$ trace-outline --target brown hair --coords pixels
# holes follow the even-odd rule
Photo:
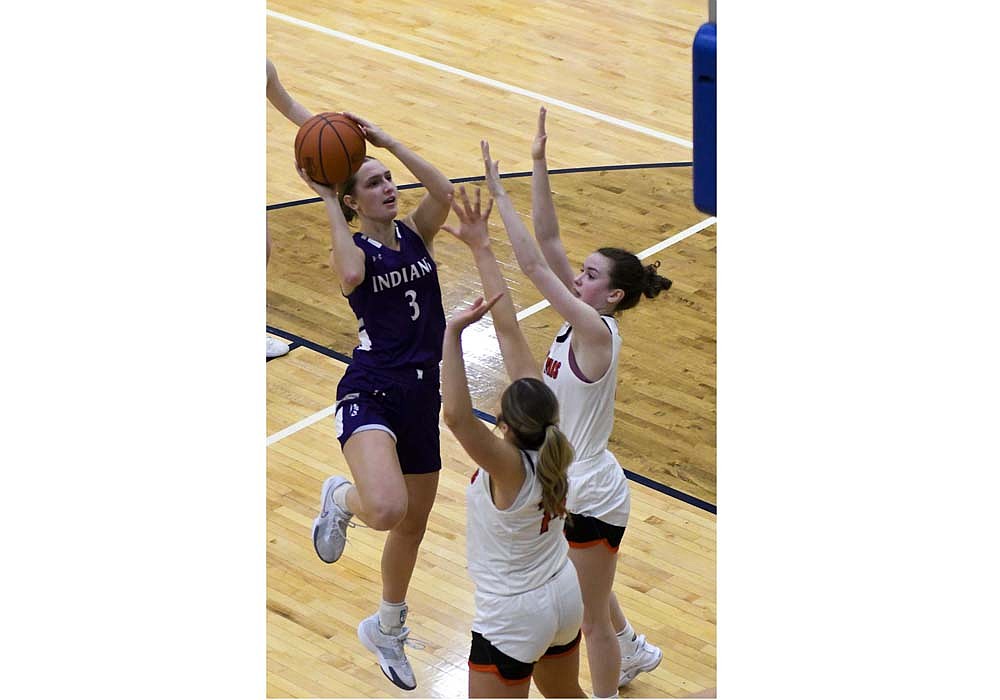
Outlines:
[[[533,378],[522,378],[509,385],[501,397],[501,414],[498,418],[509,426],[516,446],[523,449],[538,450],[539,456],[536,471],[543,492],[542,509],[551,517],[565,517],[567,513],[565,503],[568,490],[568,468],[574,456],[573,448],[566,437],[557,426],[559,409],[555,393],[540,380]]]
[[[357,217],[357,212],[344,202],[345,195],[352,195],[357,182],[357,173],[360,169],[354,172],[345,182],[337,186],[337,198],[346,221],[349,223]],[[362,165],[366,162],[375,159],[370,156],[365,156]]]
[[[609,271],[611,289],[623,289],[624,296],[615,307],[615,311],[623,311],[636,306],[642,294],[649,298],[653,298],[663,291],[669,290],[673,281],[656,273],[660,261],[644,266],[637,256],[622,248],[600,248],[597,252],[610,260],[612,264]]]

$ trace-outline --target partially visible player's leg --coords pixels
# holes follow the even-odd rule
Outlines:
[[[415,565],[420,545],[425,534],[428,518],[436,496],[440,472],[437,471],[425,474],[408,474],[403,477],[407,494],[407,508],[405,516],[389,532],[383,550],[381,564],[383,587],[383,599],[392,602],[400,602],[404,600]]]
[[[391,529],[404,517],[407,507],[407,490],[397,459],[393,435],[383,430],[373,429],[352,433],[343,445],[343,452],[354,479],[354,484],[340,476],[332,476],[325,481],[322,488],[320,512],[313,524],[314,547],[320,559],[327,563],[333,563],[340,558],[346,543],[346,532],[352,518],[356,515],[367,525],[377,530]]]
[[[583,632],[586,642],[587,652],[594,693],[595,697],[614,697],[617,693],[621,659],[617,637],[611,621],[610,610],[610,598],[617,562],[617,553],[600,541],[588,547],[570,547],[569,556],[577,571],[584,607]]]
[[[587,696],[579,684],[579,653],[580,641],[579,637],[564,648],[550,649],[535,665],[533,677],[538,690],[547,698],[583,698]]]
[[[356,515],[368,526],[377,530],[390,530],[404,520],[408,507],[407,485],[401,473],[393,435],[384,430],[374,429],[353,433],[343,447],[343,453],[354,479],[353,486],[345,488],[344,501],[349,511]]]
[[[473,631],[469,657],[469,698],[526,698],[529,694],[531,677],[534,664],[518,660],[497,649],[488,639],[478,632]]]
[[[435,379],[430,377],[424,385],[383,388],[382,379],[359,375],[347,379],[347,375],[338,388],[338,436],[343,442],[344,454],[355,477],[356,487],[344,487],[344,503],[350,509],[357,508],[362,519],[373,528],[388,530],[381,557],[382,595],[378,610],[359,624],[357,635],[366,648],[375,653],[383,673],[398,687],[408,690],[416,688],[416,680],[404,649],[409,630],[405,625],[408,613],[406,595],[437,490],[441,465],[438,420],[440,396]]]
[[[439,471],[421,474],[401,475],[406,491],[406,509],[404,517],[388,532],[381,557],[382,597],[378,611],[360,624],[358,634],[363,644],[376,654],[384,674],[398,687],[409,690],[416,687],[415,675],[405,653],[405,642],[410,629],[404,625],[408,614],[406,595],[438,487]]]
[[[618,687],[626,685],[633,680],[639,673],[652,671],[659,665],[662,659],[662,652],[659,648],[647,641],[645,635],[636,632],[626,618],[614,593],[612,592],[610,602],[610,612],[613,626],[616,631],[622,658]]]
[[[519,681],[508,681],[494,672],[488,671],[481,671],[469,669],[469,688],[468,693],[470,698],[525,698],[529,696],[531,676]]]

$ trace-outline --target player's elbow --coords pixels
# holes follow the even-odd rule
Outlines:
[[[340,276],[342,284],[345,288],[353,289],[360,285],[364,280],[364,270],[349,269],[341,272]]]
[[[526,276],[534,282],[543,275],[548,268],[542,257],[535,251],[530,254],[521,267]]]
[[[445,404],[442,409],[442,418],[446,426],[453,430],[457,427],[459,427],[467,417],[463,411],[455,407],[451,407]]]
[[[360,285],[364,280],[364,267],[353,264],[353,260],[347,256],[339,261],[335,251],[331,251],[329,257],[329,263],[331,268],[336,274],[343,288],[352,289]]]
[[[460,443],[464,443],[470,436],[475,434],[474,430],[477,420],[471,409],[467,404],[465,407],[449,407],[443,404],[442,411],[442,418],[445,424]]]
[[[435,191],[433,195],[436,199],[450,206],[451,201],[454,195],[455,188],[453,183],[449,180],[445,179],[443,183],[439,187],[435,188]]]

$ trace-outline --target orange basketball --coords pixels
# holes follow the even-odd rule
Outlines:
[[[296,163],[313,180],[323,185],[334,186],[345,181],[360,168],[366,153],[366,141],[359,125],[341,113],[325,112],[313,116],[301,126],[296,136],[294,146]]]

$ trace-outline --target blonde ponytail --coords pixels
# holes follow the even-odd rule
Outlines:
[[[506,423],[511,431],[516,445],[522,449],[539,451],[536,473],[543,490],[543,510],[551,517],[564,517],[566,513],[565,502],[568,490],[567,470],[574,457],[574,451],[568,439],[556,425],[559,418],[559,407],[557,397],[541,379],[525,377],[517,380],[507,387],[501,397],[501,414],[499,419]]]
[[[566,516],[566,498],[568,491],[568,468],[574,458],[574,450],[567,438],[556,425],[550,424],[545,429],[544,441],[539,449],[539,456],[536,473],[543,490],[542,508],[544,512],[553,518]]]

